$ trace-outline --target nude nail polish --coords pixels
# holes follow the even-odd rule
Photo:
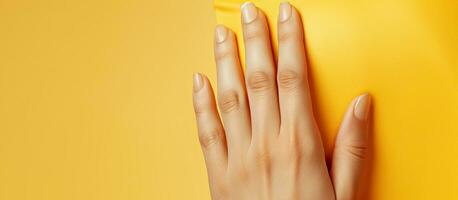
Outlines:
[[[282,2],[279,7],[279,14],[278,18],[279,22],[284,22],[288,20],[290,18],[291,14],[291,9],[292,9],[290,4],[288,3],[290,2]]]
[[[199,73],[194,73],[193,78],[193,88],[194,92],[198,92],[203,86],[203,79],[201,74]]]
[[[358,119],[363,121],[367,120],[369,112],[371,100],[369,94],[364,94],[360,96],[359,96],[355,104],[354,111],[354,116]]]
[[[247,24],[255,20],[257,16],[258,12],[257,7],[251,2],[246,2],[242,4],[241,8],[242,14],[242,18],[244,23]]]
[[[215,29],[215,40],[217,43],[221,43],[225,41],[227,37],[227,28],[223,25],[217,25]]]

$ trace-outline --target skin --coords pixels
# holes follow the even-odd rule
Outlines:
[[[252,3],[245,3],[242,7],[242,21],[246,59],[246,72],[241,69],[235,36],[233,32],[222,25],[216,26],[214,51],[217,68],[217,81],[218,93],[216,102],[211,84],[206,76],[196,73],[194,77],[193,99],[200,141],[206,163],[212,199],[254,200],[259,199],[335,199],[342,200],[355,199],[358,194],[358,184],[363,171],[368,145],[368,117],[370,105],[370,98],[368,94],[363,94],[355,98],[350,104],[341,124],[336,141],[331,166],[327,166],[319,129],[313,114],[307,71],[303,27],[300,16],[295,8],[288,3],[282,3],[279,8],[278,27],[279,48],[278,59],[274,59],[272,52],[269,31],[264,13]]]

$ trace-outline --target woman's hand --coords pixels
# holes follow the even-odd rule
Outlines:
[[[211,195],[213,199],[253,200],[258,199],[334,199],[343,200],[355,198],[367,148],[368,116],[370,101],[368,94],[361,95],[352,101],[343,119],[335,145],[331,170],[327,166],[319,129],[313,115],[307,72],[303,28],[300,17],[296,9],[288,3],[281,3],[278,21],[278,36],[279,40],[278,63],[276,63],[272,53],[270,38],[265,15],[253,3],[245,3],[242,7],[242,18],[244,41],[246,52],[246,68],[245,77],[241,67],[234,33],[222,25],[216,26],[215,41],[215,57],[218,74],[218,105],[222,115],[220,119],[211,85],[206,77],[195,73],[193,98],[200,140],[204,155],[208,172]]]

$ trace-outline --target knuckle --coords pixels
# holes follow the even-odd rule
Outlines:
[[[244,37],[245,41],[249,41],[254,40],[258,38],[262,38],[264,37],[266,33],[265,34],[266,30],[262,27],[260,27],[256,24],[253,24],[253,25],[246,29],[244,33]]]
[[[291,31],[282,31],[281,33],[280,31],[278,38],[279,42],[283,42],[293,39],[291,38],[295,38],[296,33]]]
[[[282,24],[280,28],[279,27],[278,38],[279,42],[291,41],[298,42],[303,42],[303,32],[302,27],[295,23],[291,24],[287,23],[289,24]]]
[[[311,142],[303,146],[302,149],[303,150],[298,150],[297,153],[298,158],[307,162],[314,162],[319,158],[323,156],[323,153],[318,145],[313,142]]]
[[[296,163],[300,162],[301,163],[315,163],[319,161],[324,158],[324,150],[319,138],[316,138],[312,136],[305,130],[296,126],[291,125],[284,129],[288,135],[287,139],[284,140],[283,144],[286,148],[285,149],[283,157],[287,158],[291,162]]]
[[[354,158],[358,160],[365,160],[367,156],[367,149],[368,149],[367,145],[359,144],[345,144],[337,147],[335,148],[337,148]]]
[[[302,159],[301,157],[302,155],[299,148],[297,146],[293,145],[289,145],[285,147],[284,146],[282,150],[280,150],[279,154],[275,156],[274,160],[280,159],[280,162],[282,162],[289,165],[294,165],[300,162]]]
[[[247,84],[249,89],[253,91],[264,91],[272,87],[272,81],[269,77],[266,72],[258,71],[256,71],[249,75]]]
[[[214,193],[211,195],[214,195],[214,199],[223,200],[228,199],[229,195],[229,190],[227,184],[219,182],[215,181],[216,182],[212,185],[214,189]]]
[[[279,72],[278,79],[279,88],[283,89],[284,90],[290,90],[295,88],[300,85],[302,81],[302,77],[296,72],[291,70],[283,70]]]
[[[222,131],[219,129],[214,128],[216,129],[211,129],[207,131],[202,131],[200,135],[199,133],[199,141],[203,149],[208,149],[222,142]]]
[[[201,100],[202,99],[197,99],[195,98],[193,103],[194,107],[195,115],[198,116],[199,116],[205,113],[208,106],[208,102]]]
[[[296,163],[300,162],[301,159],[302,161],[302,155],[300,151],[299,152],[298,148],[289,148],[287,152],[288,153],[286,157],[287,157],[289,163]]]
[[[216,62],[220,62],[227,59],[234,58],[236,55],[234,51],[228,48],[221,48],[215,51],[215,58]]]
[[[230,90],[231,91],[224,92],[221,96],[219,100],[219,106],[222,112],[227,113],[238,110],[240,106],[239,96],[236,91]]]
[[[258,148],[254,153],[254,157],[255,165],[262,168],[267,166],[269,165],[271,160],[271,156],[269,152],[265,149],[261,148]]]
[[[317,141],[312,141],[315,139],[308,140],[306,140],[298,135],[303,133],[299,133],[295,132],[297,133],[291,133],[292,135],[289,142],[289,147],[288,152],[291,158],[292,159],[296,161],[312,162],[313,163],[314,162],[323,155],[322,147],[320,145]]]
[[[297,162],[304,159],[307,160],[309,160],[314,153],[312,148],[311,151],[307,148],[303,148],[305,147],[301,146],[301,142],[298,137],[296,133],[295,135],[297,136],[291,138],[290,141],[289,145],[288,152],[290,159],[294,161],[295,162]]]
[[[239,183],[244,183],[248,182],[249,177],[249,173],[247,169],[246,168],[242,166],[239,166],[235,168],[229,170],[229,176],[230,182],[238,184]]]

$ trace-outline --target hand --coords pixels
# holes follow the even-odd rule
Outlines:
[[[203,75],[195,73],[193,98],[200,140],[205,158],[212,199],[254,200],[259,199],[334,199],[343,200],[355,198],[368,146],[368,116],[370,105],[369,94],[363,94],[352,101],[344,117],[336,140],[331,169],[327,166],[319,129],[314,118],[307,74],[303,28],[298,11],[288,3],[282,3],[279,10],[278,25],[279,48],[278,53],[278,63],[274,63],[268,27],[264,13],[251,3],[245,3],[242,7],[242,18],[244,41],[246,52],[246,67],[245,78],[240,64],[235,36],[233,32],[221,25],[216,27],[215,40],[215,57],[218,77],[218,101],[221,114],[220,118],[210,81]]]

